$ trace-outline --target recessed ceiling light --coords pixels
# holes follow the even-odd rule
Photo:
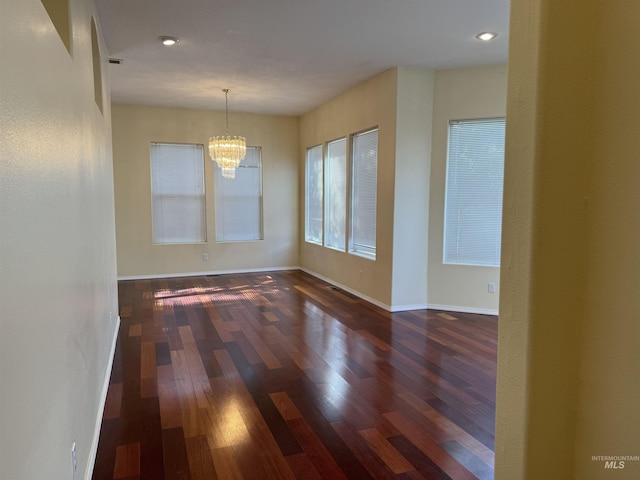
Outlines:
[[[483,41],[489,41],[497,37],[497,34],[492,32],[483,32],[476,35],[476,38]]]
[[[167,36],[161,36],[159,38],[163,45],[167,46],[171,46],[174,45],[179,42],[179,39],[175,37]]]

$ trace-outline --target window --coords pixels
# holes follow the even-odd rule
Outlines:
[[[152,143],[150,148],[151,168],[152,220],[152,233],[153,243],[160,244],[183,243],[200,243],[206,241],[206,228],[203,145]]]
[[[263,236],[262,219],[262,184],[261,147],[247,147],[246,155],[236,170],[236,175],[234,179],[224,178],[219,166],[214,161],[214,179],[216,230],[216,242],[223,242],[261,240]]]
[[[351,231],[350,252],[356,254],[375,259],[376,253],[376,219],[377,185],[378,135],[378,129],[353,135],[353,145],[351,203]]]
[[[500,256],[504,157],[504,141],[505,123],[504,119],[482,119],[484,120],[451,121],[449,127],[449,139],[446,182],[444,232],[444,263],[469,265],[500,266]]]
[[[324,167],[325,189],[324,199],[325,203],[324,210],[324,220],[325,246],[336,249],[341,251],[345,251],[346,238],[346,212],[347,206],[346,202],[347,150],[347,140],[344,138],[329,143],[327,147],[327,156]]]
[[[318,145],[307,149],[306,166],[305,197],[305,241],[312,243],[322,245],[323,221],[323,175],[322,146]]]

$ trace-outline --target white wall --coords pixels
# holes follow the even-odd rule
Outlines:
[[[428,213],[432,141],[432,126],[434,91],[434,71],[430,70],[403,67],[397,69],[396,137],[393,235],[392,298],[391,306],[394,311],[426,308],[428,295],[427,288],[428,237],[429,217]]]
[[[443,264],[443,242],[446,166],[448,142],[448,124],[450,120],[501,117],[505,117],[507,89],[506,91],[507,70],[505,65],[437,71],[435,77],[434,110],[433,117],[433,146],[431,164],[431,182],[429,206],[428,300],[430,307],[449,310],[473,311],[483,313],[497,313],[500,287],[500,267],[490,267],[447,265]],[[488,283],[496,283],[496,294],[488,293]]]
[[[117,298],[109,99],[105,47],[101,44],[104,115],[99,109],[94,98],[91,34],[91,19],[96,10],[92,0],[69,1],[72,37],[67,51],[40,0],[2,0],[0,20],[0,258],[0,478],[15,480],[71,479],[71,445],[77,443],[79,479],[91,464],[96,421],[101,417],[101,402],[117,321]]]
[[[262,147],[264,240],[247,242],[215,243],[215,212],[213,188],[213,163],[208,154],[208,140],[210,136],[225,133],[224,112],[125,105],[113,105],[113,137],[118,267],[118,277],[166,276],[198,273],[298,267],[298,186],[297,182],[298,120],[294,117],[259,115],[230,113],[232,128],[230,133],[245,135],[248,145]],[[204,145],[206,200],[207,242],[200,244],[172,245],[152,245],[150,166],[150,142],[189,143]],[[208,261],[203,260],[204,253],[208,254]]]

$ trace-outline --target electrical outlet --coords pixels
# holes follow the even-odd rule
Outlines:
[[[77,456],[76,445],[75,441],[72,445],[71,450],[71,454],[72,474],[72,480],[76,480],[77,470]]]
[[[492,293],[492,294],[496,293],[496,284],[494,283],[488,283],[488,293]]]
[[[203,261],[208,261],[208,254],[206,253],[204,254],[203,255]]]
[[[364,269],[360,269],[359,272],[359,276],[360,280],[362,280],[364,275],[363,270]]]

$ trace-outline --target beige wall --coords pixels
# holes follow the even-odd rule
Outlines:
[[[216,243],[215,236],[213,181],[213,165],[208,155],[207,145],[210,135],[225,133],[224,112],[125,105],[113,105],[113,137],[118,267],[118,277],[139,277],[294,267],[298,266],[298,158],[298,120],[292,117],[230,113],[231,133],[245,135],[248,145],[262,147],[264,240],[251,242]],[[149,142],[190,143],[205,145],[205,168],[207,223],[207,242],[202,244],[174,245],[152,245]],[[204,253],[208,254],[208,261],[203,260]]]
[[[497,295],[487,294],[487,283],[499,283],[497,268],[442,266],[442,225],[447,139],[447,123],[450,118],[472,118],[504,115],[506,70],[504,66],[471,69],[436,72],[407,68],[392,69],[352,89],[300,118],[279,117],[232,113],[233,128],[248,137],[248,143],[263,146],[265,241],[217,244],[214,240],[214,202],[211,187],[207,192],[207,243],[192,245],[152,245],[149,158],[149,142],[154,141],[207,144],[208,136],[225,126],[222,112],[123,105],[113,106],[113,127],[118,275],[123,278],[134,277],[294,267],[298,266],[348,289],[388,309],[425,308],[429,304],[476,311],[497,311]],[[375,261],[304,242],[304,169],[306,148],[373,127],[379,127],[379,158],[377,222],[377,256]],[[212,183],[213,167],[206,155],[205,172],[208,187]]]
[[[596,39],[593,51],[585,48],[584,55],[592,55],[597,65],[593,70],[593,110],[590,115],[593,131],[593,160],[587,181],[588,201],[588,251],[586,264],[585,315],[580,353],[575,460],[576,479],[594,480],[602,478],[602,462],[590,462],[591,455],[619,454],[640,456],[640,326],[640,222],[637,215],[640,210],[640,134],[640,64],[628,60],[637,55],[637,47],[640,43],[640,31],[628,19],[640,19],[640,3],[631,0],[613,2],[598,1],[594,13]],[[640,461],[627,462],[623,474],[618,470],[616,477],[625,479],[640,478]]]
[[[602,462],[591,462],[591,455],[638,455],[640,308],[637,292],[640,288],[640,222],[636,222],[640,179],[638,117],[640,69],[632,59],[640,35],[628,19],[640,17],[640,5],[633,0],[595,1],[589,10],[578,0],[559,3],[548,0],[513,0],[508,113],[496,451],[496,479],[599,479],[610,473],[621,479],[638,479],[640,462],[628,462],[623,470],[604,473]],[[0,20],[0,156],[0,432],[0,477],[15,479],[71,478],[70,447],[77,442],[80,479],[88,468],[117,318],[115,247],[107,77],[103,74],[104,116],[95,104],[92,77],[90,20],[96,9],[89,0],[71,2],[73,36],[68,53],[38,0],[4,0]],[[299,148],[295,119],[244,117],[238,128],[254,144],[285,135],[284,149],[273,148],[269,185],[285,185],[286,194],[272,196],[273,208],[265,209],[265,228],[285,212],[287,228],[269,233],[276,239],[267,250],[281,265],[296,264],[300,213],[295,212],[305,147],[376,125],[381,127],[381,174],[386,180],[379,186],[379,263],[331,252],[300,242],[301,264],[384,303],[392,304],[393,209],[397,71],[390,71],[302,117]],[[125,138],[119,154],[123,176],[117,181],[120,229],[150,240],[149,210],[125,202],[148,204],[148,145],[152,132],[155,140],[205,142],[212,128],[198,132],[204,119],[219,128],[223,118],[214,112],[152,111],[184,122],[146,131],[151,108],[116,107],[130,127],[149,135],[140,141]],[[208,245],[158,254],[132,240],[130,253],[122,246],[123,270],[131,263],[139,274],[243,268],[239,258],[256,250],[255,245],[224,251],[211,244],[211,222]],[[445,71],[436,75],[436,104],[431,196],[437,195],[436,162],[442,143],[441,93]],[[433,240],[438,224],[431,218],[430,255],[437,255]],[[202,253],[209,252],[213,267],[202,268]],[[429,282],[430,304],[440,298]],[[247,268],[255,268],[259,258],[250,258]]]
[[[96,8],[91,0],[69,1],[72,37],[67,51],[40,0],[3,0],[0,15],[0,263],[0,462],[0,478],[16,480],[72,479],[71,446],[77,444],[79,480],[91,466],[97,430],[117,321],[117,298],[109,99],[105,46],[101,43],[104,116],[94,98],[91,34],[91,18]]]
[[[638,161],[640,117],[640,66],[634,61],[640,34],[630,18],[640,18],[640,6],[635,0],[593,1],[586,9],[582,1],[512,0],[504,205],[501,314],[500,320],[496,436],[496,479],[598,480],[603,478],[640,479],[640,461],[626,462],[624,469],[606,470],[603,461],[593,461],[591,456],[640,456],[638,429],[640,422],[640,300],[640,222],[636,221],[639,208],[640,165]]]
[[[300,266],[365,297],[388,309],[425,308],[427,304],[435,308],[494,313],[498,310],[498,294],[488,294],[488,282],[495,283],[499,289],[499,268],[454,266],[442,264],[442,240],[448,124],[449,119],[500,117],[505,116],[506,94],[506,65],[433,72],[434,71],[406,68],[392,69],[349,91],[302,117],[300,123],[300,224],[304,226],[304,159],[307,148],[376,125],[380,126],[378,193],[377,258],[375,262],[305,242],[303,227],[300,233]]]
[[[311,112],[300,117],[300,146],[299,150],[300,194],[299,200],[300,208],[299,217],[300,267],[319,275],[359,293],[383,305],[391,306],[392,257],[393,253],[394,182],[396,118],[396,96],[397,72],[394,68],[337,97]],[[377,194],[376,261],[304,242],[304,180],[306,148],[377,126],[379,128],[378,139],[378,189]]]
[[[448,265],[443,263],[443,237],[446,169],[448,142],[448,124],[450,120],[501,117],[505,117],[507,69],[505,65],[437,71],[435,77],[434,111],[433,118],[433,144],[431,168],[431,187],[429,203],[429,250],[428,273],[428,298],[430,307],[442,309],[496,313],[498,309],[500,267],[491,267]],[[496,294],[488,293],[488,283],[496,283]]]

